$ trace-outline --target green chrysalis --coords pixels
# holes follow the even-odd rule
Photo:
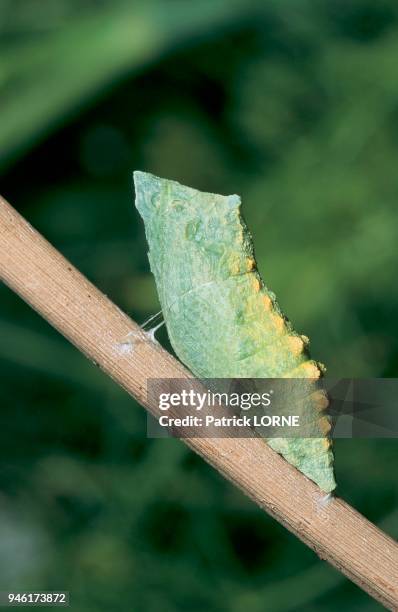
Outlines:
[[[266,288],[257,270],[251,236],[240,214],[240,199],[237,195],[224,196],[201,192],[143,172],[135,172],[136,206],[144,220],[149,249],[150,266],[155,278],[163,313],[171,343],[177,355],[195,376],[203,378],[299,378],[318,379],[322,374],[322,366],[309,359],[308,339],[295,333],[277,305],[274,294]],[[270,446],[327,492],[331,492],[336,486],[333,471],[333,454],[328,434],[330,427],[328,418],[322,414],[327,405],[326,396],[319,389],[311,395],[305,408],[319,425],[319,437],[303,438],[274,438],[266,440]]]

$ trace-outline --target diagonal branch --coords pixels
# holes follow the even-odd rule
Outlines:
[[[0,279],[26,301],[91,360],[156,416],[159,412],[158,406],[152,404],[147,396],[146,384],[149,378],[181,378],[190,376],[189,372],[169,354],[142,332],[138,326],[80,273],[4,200],[0,197]],[[318,487],[285,461],[260,439],[192,438],[183,441],[260,506],[274,517],[309,546],[353,581],[391,610],[398,609],[398,546],[394,541],[342,500],[334,498],[326,505],[322,503],[323,494]],[[124,344],[129,332],[132,339],[131,349]]]

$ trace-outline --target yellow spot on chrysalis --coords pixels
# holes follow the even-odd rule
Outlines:
[[[323,440],[322,438],[322,443],[325,448],[326,449],[328,450],[331,446],[332,444],[330,439],[326,438],[324,438]],[[329,431],[330,429],[330,423],[329,425]]]
[[[271,299],[267,294],[263,294],[262,298],[263,300],[264,305],[266,309],[266,310],[270,310],[272,308],[273,304]]]
[[[314,406],[314,408],[320,412],[325,411],[329,404],[329,401],[326,393],[322,390],[319,390],[310,395]]]
[[[331,425],[327,417],[322,417],[319,421],[319,426],[322,433],[326,436],[328,435],[331,429]],[[328,439],[328,443],[327,447],[328,449],[330,445],[330,441]]]
[[[253,258],[249,258],[247,261],[247,269],[249,272],[253,270],[254,270],[255,266],[255,260]]]
[[[275,327],[278,332],[282,332],[284,328],[285,324],[283,317],[279,314],[275,312],[271,314],[271,318],[273,323]]]
[[[253,279],[252,285],[253,289],[255,292],[259,292],[261,287],[259,279],[255,276]]]
[[[303,341],[301,337],[299,336],[289,336],[288,341],[289,347],[291,351],[294,356],[299,356],[303,351],[305,346]]]
[[[319,379],[321,375],[321,371],[317,363],[316,363],[312,361],[307,361],[299,366],[298,370],[300,370],[302,377],[317,379]]]

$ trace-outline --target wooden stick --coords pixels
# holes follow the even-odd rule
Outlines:
[[[90,359],[156,416],[160,411],[147,396],[146,386],[148,378],[181,378],[191,376],[187,370],[156,343],[136,324],[81,274],[4,200],[0,197],[0,278],[45,318]],[[285,461],[260,439],[192,438],[183,441],[265,510],[340,571],[391,610],[398,610],[398,545],[391,539],[342,500],[332,497],[328,502],[318,487]]]

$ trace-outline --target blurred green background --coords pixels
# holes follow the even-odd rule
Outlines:
[[[0,141],[1,191],[42,233],[105,293],[139,322],[158,311],[156,292],[148,267],[143,225],[133,207],[132,170],[143,169],[208,191],[242,194],[246,220],[253,231],[260,270],[297,329],[311,337],[313,357],[324,361],[333,377],[393,377],[398,375],[397,225],[398,221],[398,6],[395,0],[266,1],[220,0],[126,2],[122,0],[0,0]],[[121,610],[156,612],[193,611],[226,612],[374,610],[382,609],[233,488],[176,440],[146,440],[145,412],[3,285],[0,289],[1,426],[0,431],[0,589],[70,590],[74,609],[90,612]],[[338,494],[393,536],[398,536],[397,442],[393,440],[338,440],[335,445]]]

